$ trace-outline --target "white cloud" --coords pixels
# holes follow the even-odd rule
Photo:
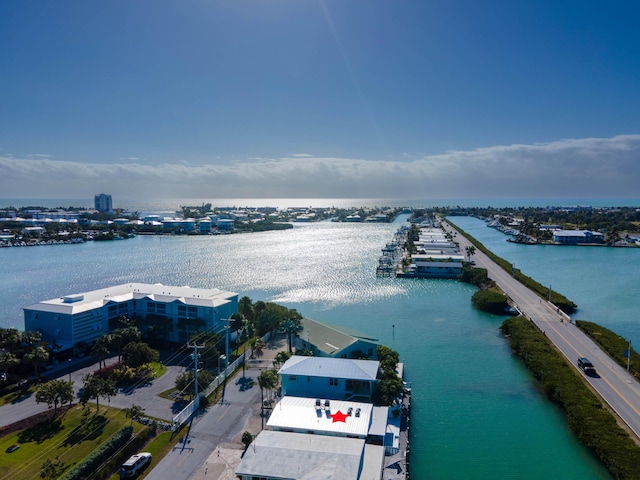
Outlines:
[[[372,198],[485,198],[636,197],[640,178],[640,135],[622,135],[610,138],[569,139],[540,144],[497,146],[465,151],[454,151],[412,159],[403,153],[402,161],[317,157],[301,153],[282,158],[264,158],[198,165],[181,161],[156,165],[136,163],[132,158],[125,163],[103,164],[61,161],[43,157],[0,156],[0,196],[7,198],[20,197],[58,198],[90,197],[100,190],[122,198],[144,197],[153,198],[287,198],[355,197]]]

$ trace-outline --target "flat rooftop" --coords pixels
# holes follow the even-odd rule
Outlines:
[[[175,302],[180,302],[186,305],[210,307],[216,307],[228,303],[230,299],[239,294],[216,289],[192,288],[188,286],[168,286],[160,284],[128,283],[97,290],[69,295],[40,302],[24,308],[24,310],[30,310],[45,311],[64,314],[75,314],[99,308],[110,302],[118,303],[131,300],[148,298],[153,301],[166,303]]]
[[[309,434],[270,431],[266,430],[260,433],[246,451],[236,471],[236,475],[243,476],[285,479],[334,480],[352,480],[365,479],[361,475],[361,462],[365,453],[365,444],[363,439],[344,438]],[[377,457],[374,453],[372,461],[367,462],[377,464]],[[366,478],[380,478],[381,467],[376,476]]]
[[[325,399],[320,399],[321,408],[316,408],[316,399],[312,398],[285,396],[275,406],[267,423],[269,427],[279,430],[302,430],[306,432],[343,436],[351,435],[365,438],[369,432],[373,407],[371,404],[357,402],[330,400],[329,408],[325,409]]]

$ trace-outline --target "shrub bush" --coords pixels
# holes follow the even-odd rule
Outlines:
[[[508,305],[508,299],[505,295],[493,290],[478,290],[472,297],[472,301],[475,307],[485,312],[497,314],[505,314],[505,310]]]
[[[61,480],[79,480],[90,477],[100,466],[104,462],[128,441],[131,437],[133,430],[133,426],[125,426],[114,434],[107,442],[94,451],[63,476],[62,475]]]

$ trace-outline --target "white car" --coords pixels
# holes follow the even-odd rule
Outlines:
[[[147,452],[142,452],[131,456],[122,466],[120,470],[120,478],[130,478],[134,477],[148,465],[151,463],[152,457],[151,453]]]

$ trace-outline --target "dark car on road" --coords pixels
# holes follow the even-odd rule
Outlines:
[[[578,358],[577,363],[578,367],[586,373],[584,374],[591,375],[595,375],[596,373],[595,367],[593,365],[586,357],[582,357]]]

